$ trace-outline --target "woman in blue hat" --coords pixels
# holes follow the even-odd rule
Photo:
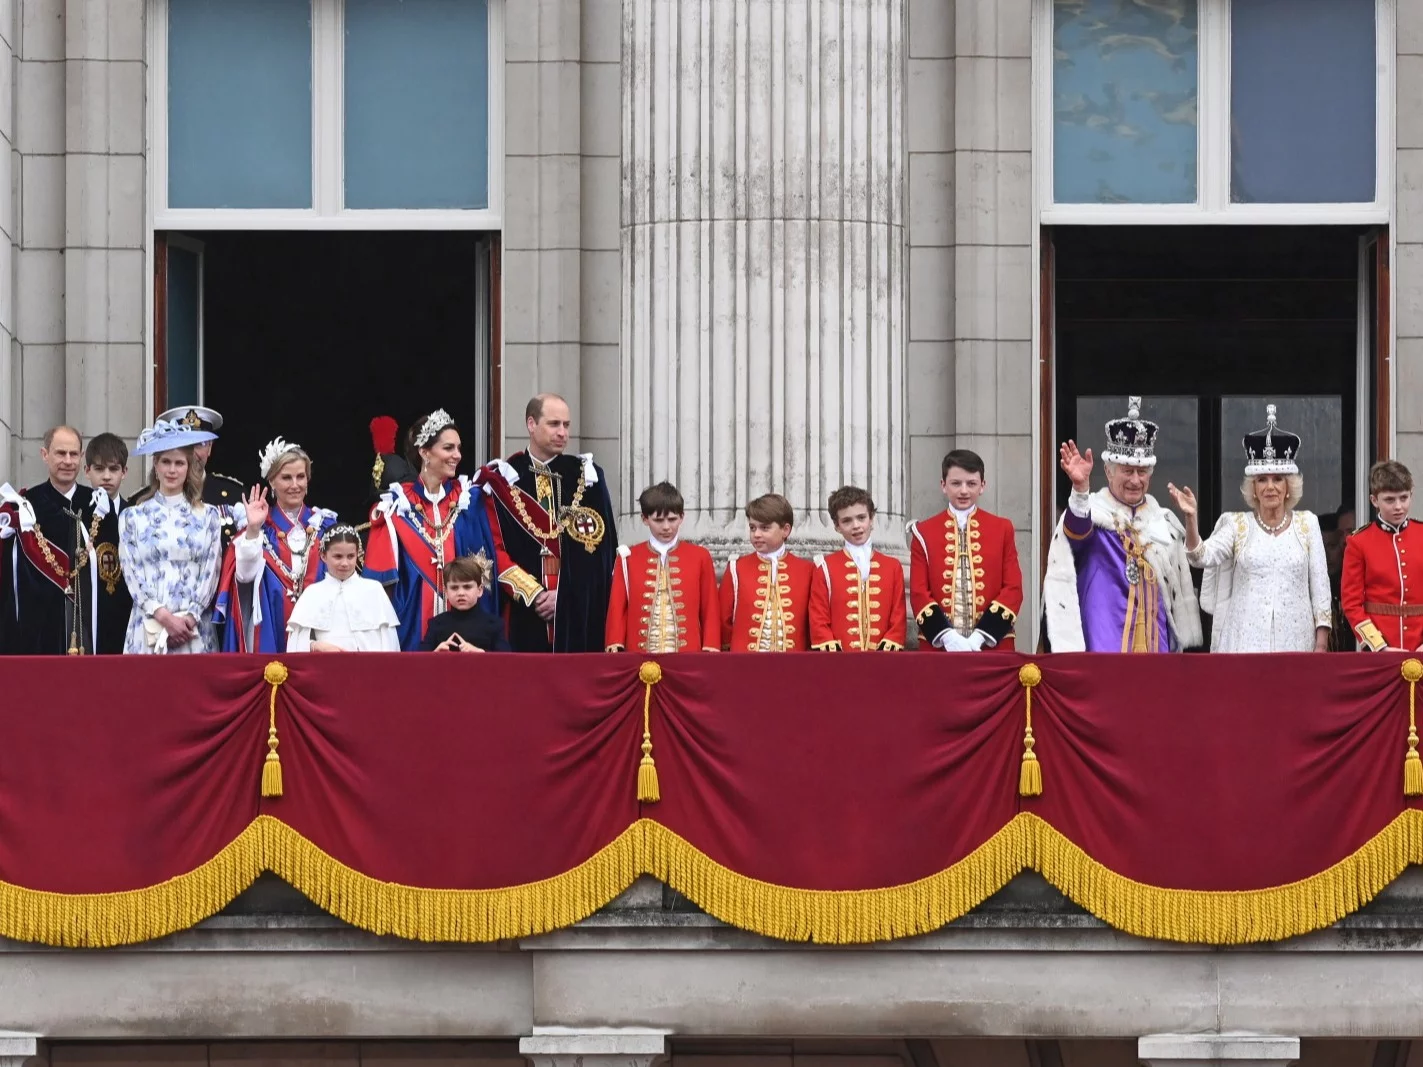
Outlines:
[[[197,653],[217,650],[212,605],[220,573],[222,518],[217,508],[202,501],[202,471],[194,456],[194,446],[215,439],[214,433],[159,419],[141,434],[133,454],[153,456],[148,499],[120,513],[120,564],[134,602],[123,652],[139,654]]]

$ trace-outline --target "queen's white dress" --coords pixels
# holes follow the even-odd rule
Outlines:
[[[1316,628],[1332,626],[1331,593],[1323,544],[1317,518],[1309,511],[1293,510],[1288,527],[1275,535],[1266,532],[1251,512],[1227,512],[1221,516],[1209,538],[1187,553],[1191,565],[1206,568],[1201,593],[1202,608],[1213,615],[1212,652],[1306,652],[1314,650]]]
[[[158,492],[142,503],[126,509],[119,514],[119,553],[121,570],[134,602],[125,639],[124,653],[203,653],[217,650],[213,620],[213,603],[220,575],[222,515],[216,507],[200,503],[195,509],[181,494],[167,497]],[[169,646],[167,632],[152,616],[159,607],[165,607],[173,614],[187,614],[198,622],[197,634],[185,644]]]

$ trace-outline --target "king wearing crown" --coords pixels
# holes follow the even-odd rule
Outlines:
[[[1073,484],[1068,507],[1054,534],[1043,588],[1045,621],[1052,651],[1163,652],[1188,649],[1202,644],[1202,630],[1185,547],[1185,532],[1179,520],[1148,495],[1158,424],[1140,418],[1141,398],[1131,396],[1126,417],[1108,421],[1102,459],[1108,487],[1091,493],[1092,450],[1081,453],[1073,440],[1060,447],[1060,465]]]

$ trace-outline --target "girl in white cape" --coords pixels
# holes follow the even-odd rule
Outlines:
[[[331,527],[322,540],[322,560],[325,566],[325,575],[322,580],[303,591],[288,620],[288,652],[400,651],[397,616],[381,583],[357,575],[361,544],[358,532],[348,524]]]

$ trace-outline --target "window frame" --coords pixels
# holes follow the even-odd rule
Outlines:
[[[1198,0],[1198,101],[1197,200],[1186,204],[1057,204],[1054,200],[1054,0],[1033,0],[1032,18],[1033,140],[1035,194],[1042,225],[1281,224],[1386,224],[1391,221],[1395,157],[1395,84],[1397,0],[1375,0],[1376,58],[1376,181],[1373,201],[1357,203],[1233,203],[1231,197],[1230,128],[1231,76],[1231,0]]]
[[[504,199],[504,0],[487,0],[488,26],[487,208],[473,209],[351,209],[344,207],[344,68],[345,0],[312,0],[312,207],[297,209],[260,208],[171,209],[168,205],[169,146],[168,141],[168,30],[169,0],[148,0],[148,97],[150,221],[155,230],[418,230],[425,229],[501,231]]]

